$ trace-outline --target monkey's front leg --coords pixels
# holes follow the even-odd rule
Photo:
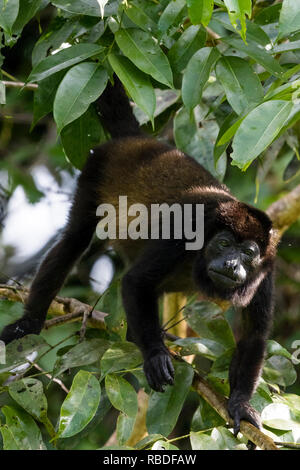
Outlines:
[[[144,371],[150,387],[157,391],[164,391],[164,385],[173,384],[174,376],[174,370],[169,352],[164,344],[162,331],[159,324],[157,287],[165,276],[173,269],[175,264],[182,256],[183,252],[177,242],[175,249],[172,241],[158,241],[152,244],[138,261],[127,273],[124,277],[122,283],[122,292],[123,302],[126,313],[130,335],[133,340],[139,347],[143,355],[144,361]]]
[[[158,302],[154,287],[144,281],[139,276],[135,276],[134,272],[129,272],[124,278],[122,284],[122,293],[124,306],[126,313],[130,334],[133,340],[139,347],[143,355],[144,361],[144,371],[148,382],[151,388],[160,392],[164,391],[163,386],[167,384],[173,384],[174,374],[174,370],[169,352],[164,344],[162,331],[159,324],[158,315]]]
[[[264,349],[265,339],[261,337],[254,337],[242,340],[238,343],[237,348],[230,366],[230,371],[229,375],[230,381],[230,395],[228,405],[228,410],[231,417],[234,421],[234,434],[237,435],[240,429],[240,420],[246,420],[258,428],[262,427],[259,413],[250,405],[249,401],[255,389],[261,370],[264,354]]]
[[[240,428],[240,421],[244,419],[248,421],[258,428],[262,427],[259,413],[248,403],[251,397],[254,392],[258,382],[263,364],[266,342],[272,319],[272,295],[273,285],[272,272],[265,277],[250,304],[243,313],[245,329],[242,339],[238,342],[237,347],[230,366],[229,376],[230,386],[230,395],[228,405],[228,410],[230,415],[234,421],[234,433],[236,436]]]

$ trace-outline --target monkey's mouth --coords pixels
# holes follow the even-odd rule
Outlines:
[[[242,284],[241,280],[235,276],[231,275],[230,273],[226,273],[214,270],[215,269],[210,268],[208,271],[208,275],[213,282],[217,285],[221,285],[226,287],[229,288],[233,288],[238,286]]]

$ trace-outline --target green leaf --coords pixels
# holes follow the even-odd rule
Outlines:
[[[271,394],[267,385],[265,382],[261,382],[258,387],[257,389],[251,398],[250,403],[259,413],[267,406],[271,403],[272,403],[272,399]]]
[[[203,433],[191,433],[191,445],[193,450],[247,450],[246,445],[236,438],[234,436],[229,430],[223,427],[219,427],[213,429],[210,436]]]
[[[130,18],[130,20],[142,29],[148,32],[149,30],[156,31],[157,29],[157,25],[153,18],[149,15],[147,9],[145,9],[145,2],[142,0],[137,0],[129,2],[125,5],[125,11],[126,15]]]
[[[300,430],[300,421],[295,417],[290,408],[286,404],[282,403],[273,403],[264,408],[261,416],[263,424],[267,426],[275,429],[284,430],[292,430],[296,429],[299,434]]]
[[[227,8],[229,17],[231,22],[234,27],[239,33],[244,41],[246,41],[246,14],[250,19],[252,11],[252,5],[251,0],[223,0]]]
[[[78,367],[87,365],[92,364],[99,360],[103,356],[104,352],[108,349],[111,344],[111,342],[104,339],[92,338],[94,339],[87,339],[82,342],[77,344],[69,349],[66,353],[59,357],[54,367],[53,375],[57,376],[61,374],[66,370],[74,367]]]
[[[203,90],[208,80],[213,66],[220,55],[217,48],[204,47],[195,53],[190,60],[184,73],[182,85],[182,96],[183,102],[187,108],[194,108],[198,103],[199,105],[201,99]]]
[[[108,59],[113,69],[125,87],[131,97],[138,106],[144,111],[152,122],[156,104],[156,99],[154,90],[148,76],[135,67],[127,58],[119,55],[109,54]]]
[[[223,143],[223,138],[232,126],[236,123],[237,119],[236,113],[233,112],[229,114],[228,113],[219,130],[214,149],[214,158],[215,164],[221,156],[225,151],[228,145],[229,145],[229,141],[231,137]],[[232,135],[234,135],[235,131],[234,131]]]
[[[294,41],[283,43],[273,47],[271,51],[271,52],[275,54],[292,51],[296,51],[300,49],[300,40],[296,40],[298,41]]]
[[[291,359],[291,353],[289,353],[289,351],[280,345],[280,344],[273,340],[268,340],[267,343],[267,357],[269,357],[274,355],[278,355],[288,358],[286,359]]]
[[[219,306],[210,302],[206,302],[197,302],[190,307],[187,321],[190,327],[201,337],[211,339],[221,344],[227,349],[234,347],[235,343],[234,337],[232,331]]]
[[[219,146],[227,144],[233,137],[243,121],[245,117],[246,116],[244,116],[239,119],[232,119],[232,123],[230,118],[226,124],[226,126],[228,125],[229,127],[222,129],[222,135],[218,136],[217,144],[216,144],[219,148]],[[220,128],[220,132],[221,134],[221,130]]]
[[[279,25],[279,37],[287,36],[291,33],[295,31],[300,30],[300,14],[299,3],[294,0],[283,0],[282,7],[280,12]]]
[[[212,437],[202,432],[191,432],[190,434],[191,448],[194,450],[220,450],[220,449],[218,445],[212,438]]]
[[[161,83],[168,85],[169,87],[173,87],[173,81],[171,68],[167,58],[157,43],[149,33],[135,28],[128,29],[124,29],[118,30],[115,34],[116,41],[121,50],[139,69],[148,74]]]
[[[232,164],[237,166],[245,171],[253,160],[263,152],[272,142],[276,137],[285,123],[293,107],[293,103],[280,100],[271,100],[263,103],[249,113],[243,121],[236,133],[233,142]]]
[[[103,47],[99,46],[95,44],[90,44],[86,43],[72,46],[62,50],[53,55],[48,56],[36,65],[33,69],[27,80],[27,82],[31,81],[32,82],[40,81],[53,74],[61,70],[65,69],[85,60],[91,57],[99,54],[103,51]]]
[[[165,32],[169,29],[170,26],[174,26],[176,23],[176,21],[186,4],[185,0],[174,0],[170,2],[169,2],[167,6],[160,16],[158,23],[158,27],[160,31]]]
[[[216,67],[216,76],[223,86],[225,91],[227,100],[233,109],[238,115],[244,113],[251,108],[263,101],[263,89],[260,81],[258,77],[254,72],[251,66],[245,60],[238,57],[226,56],[218,60]]]
[[[100,17],[100,5],[98,0],[59,0],[50,2],[57,7],[70,13],[76,14],[93,16]]]
[[[192,24],[198,24],[202,23],[206,27],[209,23],[213,12],[214,4],[214,0],[187,0],[188,12]]]
[[[216,376],[219,376],[218,372],[222,373],[228,370],[230,366],[234,352],[235,348],[229,348],[218,357],[216,359],[211,368],[211,373]]]
[[[1,299],[0,302],[0,331],[7,325],[14,322],[23,316],[23,305],[20,303]]]
[[[151,450],[161,451],[162,450],[178,450],[178,447],[175,446],[168,441],[161,439],[163,440],[158,440],[152,445]]]
[[[266,381],[271,383],[275,383],[281,386],[287,386],[291,385],[296,381],[297,375],[296,371],[293,365],[286,357],[275,355],[265,361],[263,372],[263,377]]]
[[[293,156],[291,160],[289,162],[284,171],[283,177],[283,181],[287,181],[294,177],[299,173],[300,169],[300,161],[296,154],[293,154]],[[292,150],[291,148],[291,152],[293,152]]]
[[[102,376],[112,372],[120,371],[124,369],[132,369],[141,364],[143,361],[141,353],[137,347],[133,343],[129,342],[115,342],[104,354],[101,360],[100,364]]]
[[[187,65],[192,56],[200,49],[205,45],[206,39],[206,32],[203,27],[196,25],[197,26],[192,25],[183,32],[179,38],[174,44],[169,51],[168,56],[173,69],[176,72],[181,72]]]
[[[278,61],[273,58],[271,54],[267,52],[265,48],[261,47],[255,43],[249,41],[247,45],[240,39],[232,37],[223,37],[222,41],[228,44],[235,49],[235,48],[244,53],[253,59],[265,68],[269,72],[277,77],[282,78],[283,70]]]
[[[1,410],[6,419],[6,424],[1,426],[0,429],[3,439],[3,444],[4,450],[45,450],[46,448],[42,440],[41,432],[33,419],[27,413],[15,406],[4,406]]]
[[[117,409],[130,417],[135,417],[137,413],[138,407],[137,396],[136,392],[130,383],[122,377],[116,374],[108,374],[105,378],[105,387],[107,395],[113,406]]]
[[[125,311],[123,306],[121,288],[121,283],[120,279],[117,279],[111,283],[109,287],[101,297],[98,306],[99,310],[103,312],[109,313],[105,318],[105,323],[110,331],[112,329],[121,333],[124,326],[126,322],[126,318]]]
[[[18,15],[19,7],[19,0],[0,0],[0,25],[6,33],[11,34],[12,32],[12,27]]]
[[[182,363],[178,363],[175,367],[175,380],[173,386],[167,386],[164,393],[158,392],[153,392],[150,396],[146,420],[147,429],[150,434],[161,434],[164,436],[168,436],[173,429],[177,421],[178,417],[190,388],[194,373],[192,368],[188,364]]]
[[[80,117],[88,109],[89,105],[97,99],[101,95],[105,88],[108,80],[108,73],[103,67],[93,62],[85,62],[74,66],[68,71],[59,85],[54,101],[53,110],[54,118],[58,128],[59,133],[66,125]]]
[[[135,448],[139,450],[145,449],[146,448],[150,446],[155,442],[164,438],[163,437],[161,434],[151,434],[149,435],[148,435],[136,444],[135,443]]]
[[[132,433],[136,417],[127,416],[126,414],[120,413],[117,420],[117,424],[116,428],[117,434],[117,440],[120,446],[126,443],[130,437]]]
[[[28,363],[27,358],[33,354],[31,353],[40,353],[44,351],[50,347],[45,340],[41,336],[37,335],[28,335],[20,339],[15,340],[10,343],[6,346],[6,364],[0,364],[0,373],[11,370],[21,365]]]
[[[214,360],[219,356],[224,353],[225,349],[221,344],[217,342],[207,338],[182,338],[173,342],[182,347],[180,352],[181,356],[191,355],[194,354],[203,356],[209,359]]]
[[[67,19],[59,17],[55,17],[47,29],[38,40],[35,44],[32,53],[32,65],[34,66],[38,63],[53,51],[57,49],[63,43],[67,41],[77,25],[77,18],[71,18]]]
[[[293,417],[300,423],[300,396],[295,394],[289,393],[282,393],[281,395],[276,397],[278,401],[288,405],[292,413]]]
[[[12,29],[13,34],[20,34],[25,25],[27,24],[32,17],[36,14],[40,7],[42,2],[42,0],[21,0],[19,6],[18,15]],[[12,1],[8,0],[8,3]]]
[[[99,381],[88,371],[80,370],[74,378],[71,389],[63,403],[61,409],[59,422],[58,437],[61,438],[71,437],[78,433],[91,421],[97,410],[99,404],[101,392]]]
[[[33,121],[31,126],[31,130],[33,129],[38,121],[49,113],[52,112],[55,95],[59,84],[64,76],[65,71],[61,71],[57,73],[52,75],[45,79],[40,82],[38,88],[34,94],[34,98],[33,113],[34,111]]]
[[[191,114],[187,108],[181,108],[177,113],[174,120],[174,135],[177,148],[185,152],[189,155],[193,157],[202,165],[216,177],[222,179],[226,169],[226,159],[220,159],[215,167],[213,155],[214,143],[218,133],[218,125],[213,121],[201,121],[201,128],[198,124],[197,114],[197,106]]]
[[[262,25],[266,25],[272,23],[277,23],[279,20],[279,16],[282,5],[281,3],[277,3],[279,4],[275,4],[268,7],[262,7],[255,16],[255,22],[258,24]]]
[[[48,406],[46,397],[43,392],[43,384],[37,379],[28,377],[17,381],[10,384],[8,389],[9,393],[14,400],[23,408],[36,419],[42,422],[44,421],[47,414],[47,410]]]
[[[254,43],[252,44],[262,46],[264,47],[270,43],[270,38],[262,28],[252,21],[246,20],[247,36],[247,42]],[[231,24],[229,17],[227,13],[219,10],[220,11],[215,11],[214,15],[213,20],[221,24],[227,31],[235,32],[235,28]],[[239,39],[234,36],[236,35],[231,35],[230,38]],[[221,30],[221,35],[225,34],[223,30]],[[223,36],[222,41],[225,40]],[[245,45],[243,41],[241,42]]]
[[[89,151],[98,144],[105,140],[105,135],[100,123],[99,118],[93,106],[90,106],[84,114],[64,128],[61,133],[61,141],[67,157],[74,166],[79,169],[82,169],[88,156]]]
[[[199,397],[199,405],[193,417],[191,427],[191,431],[197,431],[204,430],[223,425],[226,423],[215,410],[201,397]]]

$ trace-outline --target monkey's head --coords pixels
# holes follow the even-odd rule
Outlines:
[[[216,234],[209,242],[206,247],[204,254],[206,265],[207,274],[217,289],[222,291],[226,289],[232,290],[243,285],[246,281],[257,269],[261,263],[261,255],[259,245],[253,240],[246,240],[239,242],[235,237],[233,233],[228,230],[224,230]]]
[[[194,278],[201,291],[210,297],[232,301],[236,305],[245,305],[250,301],[255,291],[268,270],[272,267],[275,251],[271,239],[271,221],[262,211],[235,200],[231,200],[220,204],[216,211],[212,220],[213,231],[207,232],[204,247],[196,258],[194,266]]]

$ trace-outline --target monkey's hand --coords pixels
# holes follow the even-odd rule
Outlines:
[[[233,394],[229,399],[228,406],[228,410],[229,414],[234,421],[234,432],[235,438],[240,430],[240,421],[243,420],[249,421],[250,423],[259,429],[261,429],[261,419],[259,413],[250,405],[248,401],[235,397]]]
[[[16,339],[22,338],[24,336],[28,334],[39,334],[44,324],[38,319],[29,318],[25,316],[14,323],[6,326],[3,330],[0,336],[0,340],[7,344]]]
[[[149,386],[155,391],[164,392],[164,388],[163,386],[168,384],[173,385],[174,381],[174,369],[169,352],[163,345],[161,348],[158,348],[152,351],[147,356],[144,361],[144,372],[146,376]]]

